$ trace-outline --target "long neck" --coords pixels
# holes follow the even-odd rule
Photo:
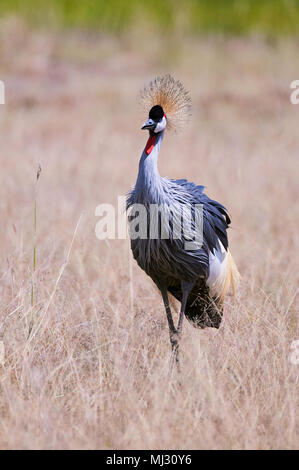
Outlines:
[[[161,178],[158,169],[158,156],[164,135],[164,131],[158,133],[153,148],[148,155],[145,148],[141,156],[139,164],[139,171],[137,181],[135,187],[135,192],[139,202],[158,203],[163,203],[164,195]]]

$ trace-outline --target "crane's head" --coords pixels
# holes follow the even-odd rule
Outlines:
[[[147,129],[150,133],[154,133],[156,134],[161,132],[165,130],[167,123],[167,119],[162,107],[160,105],[156,105],[151,108],[151,109],[149,113],[149,116],[147,120],[143,125],[141,129],[143,130]]]
[[[171,75],[167,74],[155,78],[146,86],[140,91],[140,103],[143,109],[147,111],[150,109],[149,118],[142,127],[142,129],[148,129],[152,135],[156,134],[162,131],[166,128],[178,132],[188,122],[191,115],[191,101],[189,93],[183,86],[179,80],[175,80]]]

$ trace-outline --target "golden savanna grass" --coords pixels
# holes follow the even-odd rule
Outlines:
[[[247,449],[298,448],[298,366],[290,361],[292,341],[299,339],[298,312],[298,199],[299,107],[290,104],[290,82],[298,77],[299,55],[296,40],[282,40],[269,44],[260,39],[184,38],[141,40],[134,36],[117,39],[107,36],[30,32],[22,23],[1,22],[1,78],[6,84],[6,105],[0,107],[1,144],[0,311],[1,364],[0,369],[0,448],[87,449]],[[167,323],[160,296],[150,280],[133,261],[127,240],[99,241],[95,235],[95,207],[101,203],[114,203],[134,184],[146,134],[139,129],[146,116],[138,113],[138,90],[155,75],[167,72],[174,74],[191,92],[193,107],[191,122],[183,134],[166,136],[159,162],[160,174],[174,178],[184,177],[207,187],[207,195],[223,203],[231,211],[230,247],[243,279],[235,302],[229,297],[226,302],[225,317],[220,329],[195,330],[186,320],[183,326],[181,387],[168,382],[170,351]],[[35,190],[37,201],[36,267],[33,271]],[[42,171],[36,184],[36,172],[40,163]]]

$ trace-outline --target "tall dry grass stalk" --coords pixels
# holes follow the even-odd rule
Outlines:
[[[37,238],[37,186],[41,171],[41,167],[39,164],[37,169],[36,176],[35,187],[34,198],[34,231],[33,254],[33,272],[31,278],[31,302],[32,312],[31,319],[29,324],[28,339],[29,339],[33,326],[34,319],[34,315],[33,311],[34,307],[34,284],[35,280],[36,260]]]

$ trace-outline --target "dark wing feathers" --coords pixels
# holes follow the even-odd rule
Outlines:
[[[204,186],[198,186],[184,179],[182,179],[173,181],[177,184],[185,188],[191,196],[192,202],[194,204],[203,204],[203,232],[204,240],[211,252],[212,252],[219,247],[218,238],[227,251],[228,246],[228,240],[226,231],[231,221],[228,212],[224,206],[216,201],[211,199],[205,194],[203,192],[205,188]]]
[[[231,221],[228,213],[225,207],[216,201],[211,199],[204,193],[204,186],[198,186],[185,180],[175,180],[176,184],[183,186],[191,196],[191,204],[203,204],[203,251],[207,252],[207,249],[212,252],[219,247],[219,239],[226,251],[228,247],[227,229]],[[188,298],[185,313],[186,318],[196,327],[201,328],[210,327],[219,328],[222,316],[222,308],[217,303],[217,299],[211,298],[209,291],[204,279],[199,278]],[[168,287],[169,292],[180,301],[182,300],[181,284],[179,282]]]

